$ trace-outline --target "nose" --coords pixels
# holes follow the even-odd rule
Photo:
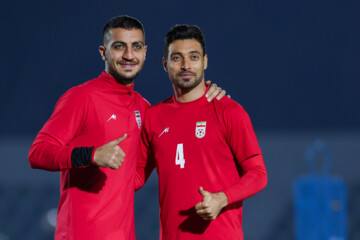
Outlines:
[[[182,68],[182,70],[186,70],[190,69],[190,65],[188,60],[187,59],[183,59],[182,64],[181,70]]]
[[[123,58],[127,60],[132,60],[134,57],[133,52],[131,48],[126,48],[123,55]]]

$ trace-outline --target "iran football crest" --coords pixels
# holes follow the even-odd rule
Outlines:
[[[206,132],[206,121],[201,121],[203,122],[197,122],[196,125],[195,134],[197,138],[203,138],[205,136]]]
[[[141,125],[141,120],[140,111],[136,110],[137,111],[134,111],[137,124],[138,124],[138,128],[140,129]]]

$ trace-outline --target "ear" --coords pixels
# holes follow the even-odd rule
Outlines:
[[[105,52],[106,50],[104,46],[99,46],[99,52],[101,56],[104,61],[106,60],[106,56]]]
[[[144,47],[144,60],[146,60],[147,46],[146,44]]]
[[[163,62],[163,67],[166,72],[168,72],[167,64],[167,60],[164,56],[162,60]]]
[[[208,59],[207,54],[205,54],[204,59],[204,70],[206,70],[208,65]]]

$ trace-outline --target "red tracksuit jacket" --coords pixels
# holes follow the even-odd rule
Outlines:
[[[60,98],[51,117],[45,124],[38,134],[29,152],[29,159],[31,167],[52,171],[60,171],[61,193],[59,202],[55,240],[65,239],[70,240],[115,240],[130,240],[135,239],[134,222],[134,181],[141,123],[149,103],[130,87],[117,83],[115,79],[104,71],[99,77],[69,90]],[[74,147],[99,147],[123,135],[125,132],[129,135],[120,145],[126,155],[124,162],[118,170],[93,166],[73,168],[71,162],[71,152]]]

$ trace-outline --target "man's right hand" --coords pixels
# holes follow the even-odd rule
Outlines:
[[[125,154],[122,149],[118,146],[118,144],[125,140],[127,136],[126,132],[123,136],[108,143],[102,146],[97,148],[94,155],[94,164],[100,167],[108,167],[112,169],[118,169],[124,161],[125,155]]]

